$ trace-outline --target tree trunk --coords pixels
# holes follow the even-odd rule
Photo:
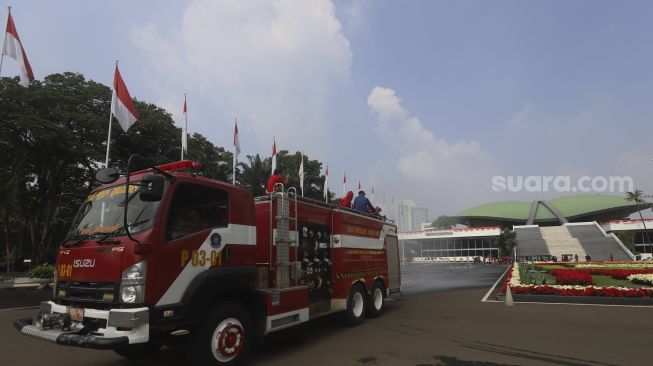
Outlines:
[[[8,221],[7,208],[5,205],[3,208],[3,227],[4,235],[6,246],[6,273],[10,273],[11,271],[11,264],[12,266],[10,255],[11,257],[11,242],[9,236]]]
[[[644,230],[642,238],[647,240],[648,241],[650,252],[651,250],[651,255],[653,255],[653,243],[651,243],[650,238],[648,234],[645,222],[642,215],[638,200],[635,200],[636,204],[640,218],[641,221],[643,225]]]

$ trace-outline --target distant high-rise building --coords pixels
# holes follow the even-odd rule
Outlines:
[[[410,200],[403,200],[398,206],[398,216],[397,221],[398,229],[405,232],[410,231],[421,231],[421,223],[429,222],[428,217],[428,211],[426,208],[416,207],[414,201]]]

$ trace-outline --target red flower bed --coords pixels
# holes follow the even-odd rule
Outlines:
[[[501,293],[506,293],[507,287],[512,277],[513,267],[514,267],[514,263],[513,263],[508,270],[503,284],[501,288]]]
[[[521,286],[511,287],[511,291],[516,294],[550,295],[567,296],[591,296],[614,297],[625,297],[648,298],[653,297],[653,290],[641,288],[637,289],[596,288],[594,287],[588,287],[580,289],[565,289],[557,288],[545,285],[540,286],[532,286],[534,287]]]
[[[568,279],[580,279],[591,285],[591,274],[595,271],[627,271],[631,274],[638,273],[653,273],[653,270],[581,270],[553,269],[548,272],[557,277],[558,285],[554,286],[544,285],[527,285],[511,287],[511,291],[515,294],[542,295],[573,296],[590,296],[613,297],[652,298],[653,298],[653,289],[641,288],[633,288],[625,289],[621,288],[603,287],[598,288],[590,286],[582,288],[559,288],[560,280],[564,281]],[[513,270],[511,265],[500,291],[504,294],[511,279]],[[586,272],[580,275],[579,272]],[[589,281],[586,277],[589,276]],[[575,274],[570,272],[576,272]]]
[[[559,269],[553,269],[548,272],[556,277],[556,283],[559,285],[582,285],[586,286],[592,284],[592,276],[588,270],[581,270]]]
[[[626,279],[629,275],[636,274],[653,274],[653,269],[592,269],[590,271],[592,275],[599,275],[610,276],[616,279]]]

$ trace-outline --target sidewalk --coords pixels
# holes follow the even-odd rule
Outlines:
[[[30,278],[24,273],[12,273],[0,275],[5,281],[0,282],[0,289],[41,289],[52,284],[52,279]]]

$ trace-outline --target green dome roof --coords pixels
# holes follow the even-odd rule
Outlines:
[[[614,212],[616,214],[628,215],[638,210],[634,201],[628,201],[624,197],[593,194],[595,195],[579,195],[565,196],[545,201],[569,220],[577,218]],[[462,211],[454,216],[460,219],[483,219],[514,222],[523,222],[528,221],[532,203],[527,201],[500,201],[484,204]],[[556,221],[556,216],[544,205],[539,203],[535,217],[535,223],[546,221]],[[646,203],[640,207],[650,207],[650,204]]]

